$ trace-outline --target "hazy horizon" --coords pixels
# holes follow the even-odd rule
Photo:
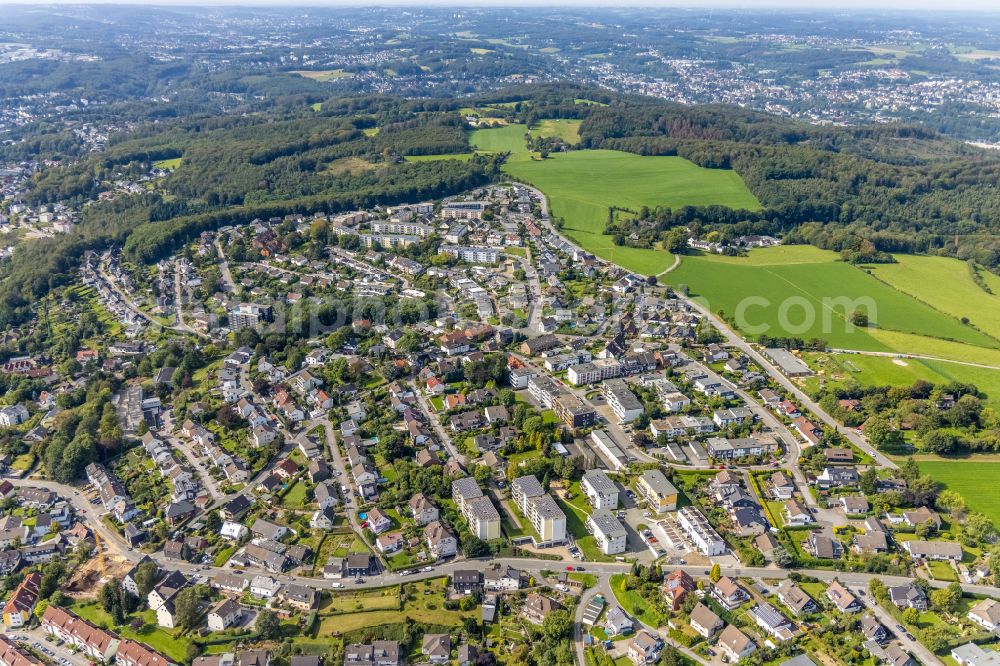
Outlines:
[[[193,7],[215,6],[248,7],[339,7],[362,8],[391,7],[395,8],[442,7],[468,8],[495,7],[574,8],[608,8],[607,0],[549,0],[539,3],[528,0],[481,0],[470,2],[451,0],[380,0],[371,4],[354,0],[290,0],[286,2],[271,0],[204,0],[198,3],[187,0],[102,0],[95,2],[87,0],[0,0],[0,7],[14,5],[56,6],[61,5],[110,5]],[[859,10],[914,12],[983,12],[991,14],[1000,14],[996,0],[957,0],[944,7],[936,0],[817,0],[807,3],[797,0],[705,0],[695,3],[690,0],[629,0],[613,8],[653,8],[664,7],[688,9],[759,9],[798,10],[807,12],[820,11]]]

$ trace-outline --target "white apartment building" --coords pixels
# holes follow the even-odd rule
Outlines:
[[[496,264],[499,260],[501,254],[498,249],[485,246],[469,246],[447,245],[442,244],[439,248],[439,252],[453,257],[467,263],[490,264]]]
[[[620,423],[629,423],[641,416],[644,410],[643,405],[629,388],[626,382],[621,379],[610,379],[603,384],[602,390],[608,404],[618,418]]]
[[[551,495],[545,492],[537,478],[533,476],[523,476],[514,480],[511,485],[512,497],[522,513],[532,524],[539,537],[540,541],[537,545],[552,545],[566,542],[566,519],[565,515]]]
[[[595,510],[588,518],[586,525],[588,530],[594,535],[598,546],[604,554],[611,555],[625,552],[627,543],[627,532],[620,522],[608,509]]]
[[[581,482],[581,489],[587,497],[594,510],[616,510],[619,502],[618,489],[614,482],[610,480],[603,470],[593,469],[584,473]]]
[[[721,555],[726,552],[726,544],[702,513],[691,506],[686,506],[677,511],[677,522],[684,532],[705,555],[710,556]]]

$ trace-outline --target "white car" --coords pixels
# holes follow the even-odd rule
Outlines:
[[[424,572],[429,572],[433,571],[433,567],[431,566],[425,566],[427,567],[423,567],[422,570]]]
[[[336,583],[332,583],[331,586],[333,588],[342,588],[345,586],[341,583],[340,583],[334,582]]]

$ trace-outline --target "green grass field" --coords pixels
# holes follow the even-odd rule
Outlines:
[[[994,293],[990,294],[984,291],[973,281],[966,263],[952,258],[909,255],[895,255],[898,263],[874,266],[874,274],[897,289],[957,318],[968,317],[972,324],[994,337],[1000,337],[1000,294],[1000,277],[981,269],[980,274]]]
[[[874,303],[871,319],[879,328],[984,347],[997,347],[996,340],[963,324],[959,320],[885,284],[853,266],[832,260],[835,255],[804,246],[782,248],[753,250],[745,264],[738,258],[703,255],[685,257],[681,265],[666,278],[671,285],[687,284],[691,294],[702,298],[712,310],[738,316],[743,305],[743,331],[752,335],[755,328],[766,326],[768,330],[758,329],[755,333],[790,334],[805,338],[822,337],[833,347],[871,351],[908,350],[908,346],[890,343],[870,330],[851,327],[848,320],[852,310],[867,299]],[[945,358],[955,358],[948,354],[939,354]]]
[[[298,75],[310,79],[322,82],[332,81],[338,79],[352,76],[349,72],[346,72],[342,69],[334,69],[332,70],[300,70],[288,72],[291,74]]]
[[[565,218],[564,232],[589,251],[633,271],[647,275],[659,273],[673,264],[673,257],[665,251],[617,247],[609,236],[603,234],[610,206],[637,209],[646,206],[723,205],[738,208],[756,209],[760,205],[736,173],[731,171],[703,169],[680,157],[645,157],[617,151],[587,150],[556,154],[545,160],[522,159],[509,161],[504,168],[512,177],[536,186],[548,196],[553,217]]]
[[[423,155],[405,156],[404,160],[408,162],[427,162],[445,160],[451,160],[468,161],[473,157],[474,153],[454,153],[452,154]]]
[[[986,394],[986,403],[995,409],[1000,409],[1000,371],[943,361],[908,358],[899,359],[884,357],[842,354],[809,353],[805,356],[809,365],[822,374],[826,381],[846,384],[853,381],[866,386],[908,386],[920,379],[943,385],[953,381],[971,382]],[[819,381],[814,378],[807,381],[807,385]]]
[[[155,168],[172,170],[177,168],[181,165],[183,158],[173,158],[171,159],[159,160],[154,162],[153,165]]]
[[[988,365],[1000,368],[1000,350],[947,340],[943,340],[905,332],[882,329],[870,330],[871,336],[887,347],[907,354],[922,355]]]
[[[976,460],[974,456],[966,459],[946,459],[918,462],[921,472],[927,474],[947,487],[960,493],[971,510],[983,513],[992,519],[995,524],[1000,524],[1000,494],[995,491],[997,481],[1000,477],[1000,462],[985,462]]]
[[[807,353],[805,356],[808,364],[816,370],[822,372],[827,381],[841,381],[846,382],[855,381],[864,386],[879,386],[884,385],[907,386],[918,380],[924,380],[940,383],[950,380],[929,367],[926,362],[916,359],[905,359],[847,354]]]
[[[469,142],[478,150],[495,153],[508,152],[526,156],[528,152],[524,137],[527,132],[527,127],[523,124],[511,124],[505,126],[487,129],[481,129],[472,131],[469,136]]]
[[[538,122],[535,126],[531,128],[530,132],[533,137],[556,137],[561,139],[570,145],[574,145],[580,142],[579,130],[582,120],[566,119],[546,119]]]

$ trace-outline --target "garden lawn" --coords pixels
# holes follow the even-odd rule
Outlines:
[[[555,154],[544,160],[522,159],[508,161],[503,169],[513,177],[537,187],[548,197],[552,217],[565,219],[563,231],[585,249],[635,272],[650,275],[659,273],[673,264],[673,256],[662,250],[615,247],[612,238],[603,234],[611,206],[636,210],[646,206],[664,206],[669,207],[719,205],[740,209],[759,209],[759,203],[736,173],[728,170],[704,169],[680,157],[646,157],[618,151],[600,150],[584,150]]]
[[[657,627],[664,623],[664,619],[636,590],[626,590],[626,583],[628,578],[627,574],[616,574],[611,577],[610,584],[618,604],[629,614],[650,626]]]
[[[29,452],[27,453],[21,454],[15,457],[11,464],[11,469],[22,472],[27,472],[34,466],[35,458],[34,454]]]
[[[213,565],[216,567],[222,567],[236,551],[236,546],[230,546],[225,548],[224,548],[217,553],[213,561]]]
[[[760,258],[742,265],[738,260],[705,255],[684,257],[682,264],[665,278],[672,285],[687,285],[690,293],[714,311],[735,317],[742,331],[751,336],[765,333],[781,336],[793,335],[805,339],[816,337],[824,338],[832,347],[870,351],[911,351],[911,347],[886,339],[879,334],[900,332],[935,342],[957,341],[961,346],[998,347],[997,341],[945,314],[887,285],[849,264],[821,259],[814,262],[802,262],[799,255],[816,256],[813,249],[793,250],[789,248],[775,258],[781,263],[762,264]],[[855,309],[868,310],[866,303],[871,303],[870,319],[877,329],[864,329],[851,326],[848,320]],[[760,249],[750,253],[770,253],[772,249]]]
[[[945,459],[917,462],[921,472],[928,474],[948,488],[957,492],[965,499],[969,509],[986,515],[996,524],[1000,524],[1000,494],[995,491],[1000,478],[1000,462],[978,462],[973,455],[966,459]]]
[[[139,630],[134,630],[128,625],[116,626],[109,615],[96,603],[73,605],[72,611],[92,623],[115,631],[123,637],[143,642],[162,654],[166,656],[176,663],[183,663],[187,658],[187,647],[190,643],[190,639],[186,636],[182,636],[182,631],[178,629],[165,629],[157,626],[155,612],[149,610],[133,615],[142,619],[144,624]]]
[[[306,484],[302,479],[298,479],[286,494],[282,498],[281,502],[283,505],[295,508],[301,508],[307,506],[306,497],[306,493],[307,489]]]
[[[383,601],[379,597],[364,595],[359,599],[349,598],[342,602],[335,597],[330,609],[335,607],[347,612],[322,616],[318,635],[325,636],[336,632],[343,633],[362,628],[409,621],[458,627],[462,625],[464,618],[478,616],[478,608],[468,612],[443,609],[447,579],[440,578],[403,585],[402,610],[398,610],[398,605],[389,605],[400,600],[395,588],[389,588],[389,600]],[[363,609],[358,609],[359,602]]]
[[[937,561],[932,561],[927,563],[931,574],[935,580],[950,582],[958,582],[958,577],[957,572],[949,562]]]

